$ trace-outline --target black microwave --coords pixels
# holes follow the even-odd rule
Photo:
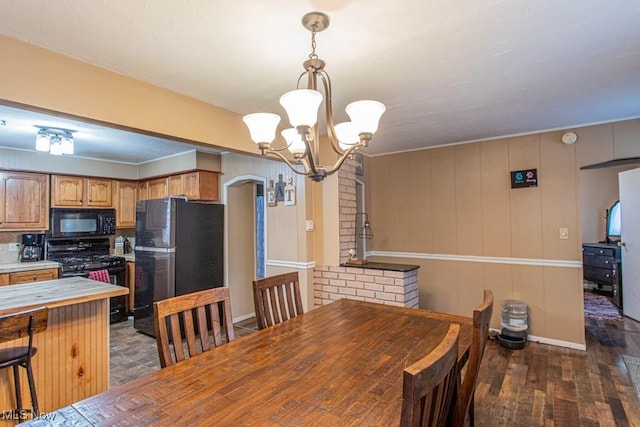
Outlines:
[[[114,235],[116,230],[116,226],[115,209],[66,208],[50,208],[50,235],[55,238],[64,237],[88,237]]]

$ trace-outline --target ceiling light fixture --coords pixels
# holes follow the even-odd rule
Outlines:
[[[69,155],[74,155],[74,142],[73,133],[75,131],[59,128],[39,126],[35,126],[38,130],[36,137],[36,150],[39,151],[48,152],[53,155],[60,155],[64,154]]]
[[[309,12],[302,19],[303,26],[312,33],[311,40],[311,53],[303,65],[305,70],[298,79],[297,89],[286,93],[280,97],[280,103],[286,111],[292,128],[285,129],[281,133],[286,142],[286,148],[273,148],[272,143],[275,138],[275,131],[281,119],[279,115],[270,113],[255,113],[244,116],[243,120],[249,129],[252,139],[257,145],[262,155],[271,155],[282,159],[295,173],[308,176],[314,181],[318,182],[337,171],[351,154],[360,147],[366,147],[377,130],[379,121],[386,108],[381,102],[369,100],[356,101],[347,105],[345,110],[351,121],[334,125],[333,121],[331,84],[329,76],[324,70],[325,62],[317,57],[315,35],[329,26],[329,16],[321,12]],[[317,122],[318,109],[324,99],[326,122],[326,133],[333,149],[338,156],[336,163],[331,167],[321,166],[320,161],[320,142]],[[307,75],[307,89],[299,89],[301,80]],[[281,152],[287,148],[293,157],[293,163]],[[324,95],[318,91],[318,79],[322,80]],[[299,170],[295,165],[303,165],[304,171]]]

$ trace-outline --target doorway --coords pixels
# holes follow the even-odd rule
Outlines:
[[[264,275],[266,266],[266,222],[264,204],[264,180],[258,177],[245,177],[237,178],[225,184],[226,216],[227,229],[226,243],[226,282],[230,288],[232,311],[235,322],[243,320],[254,316],[252,281]]]
[[[638,165],[617,165],[609,163],[601,165],[595,165],[582,168],[580,172],[580,189],[583,254],[583,260],[585,311],[585,317],[605,318],[621,318],[623,310],[619,306],[625,307],[622,299],[620,286],[624,289],[621,269],[615,260],[620,258],[620,250],[614,242],[620,237],[610,239],[610,233],[607,229],[609,210],[620,197],[618,177],[619,173],[636,167]]]

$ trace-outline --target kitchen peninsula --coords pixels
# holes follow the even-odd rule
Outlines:
[[[0,316],[42,306],[49,307],[48,327],[44,332],[34,335],[34,345],[39,349],[33,361],[36,388],[41,412],[48,412],[109,389],[109,297],[128,294],[128,288],[103,283],[81,277],[66,278],[0,287]],[[12,377],[7,369],[0,371],[0,410],[9,410],[15,407]],[[23,400],[28,405],[30,401],[25,375],[21,375]],[[25,339],[0,344],[0,348],[8,348],[27,344]]]

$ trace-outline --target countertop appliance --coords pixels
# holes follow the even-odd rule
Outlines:
[[[116,230],[116,224],[115,209],[69,208],[50,208],[50,223],[51,237],[56,238],[85,237],[92,237],[114,235]]]
[[[32,233],[28,234],[22,234],[22,247],[20,255],[20,262],[28,262],[39,261],[43,259],[44,253],[44,238],[46,236],[42,233]]]
[[[137,201],[136,219],[134,328],[148,335],[155,336],[155,329],[153,317],[153,302],[171,297],[190,293],[223,285],[223,253],[224,205],[212,203],[188,201],[183,198],[168,198],[143,200]]]
[[[107,270],[111,284],[122,286],[126,286],[126,262],[124,257],[110,256],[110,238],[100,237],[94,238],[68,238],[61,239],[47,238],[45,246],[46,250],[46,259],[60,263],[60,277],[84,276],[88,278],[90,271]],[[110,297],[110,324],[126,320],[126,300],[125,296]]]

